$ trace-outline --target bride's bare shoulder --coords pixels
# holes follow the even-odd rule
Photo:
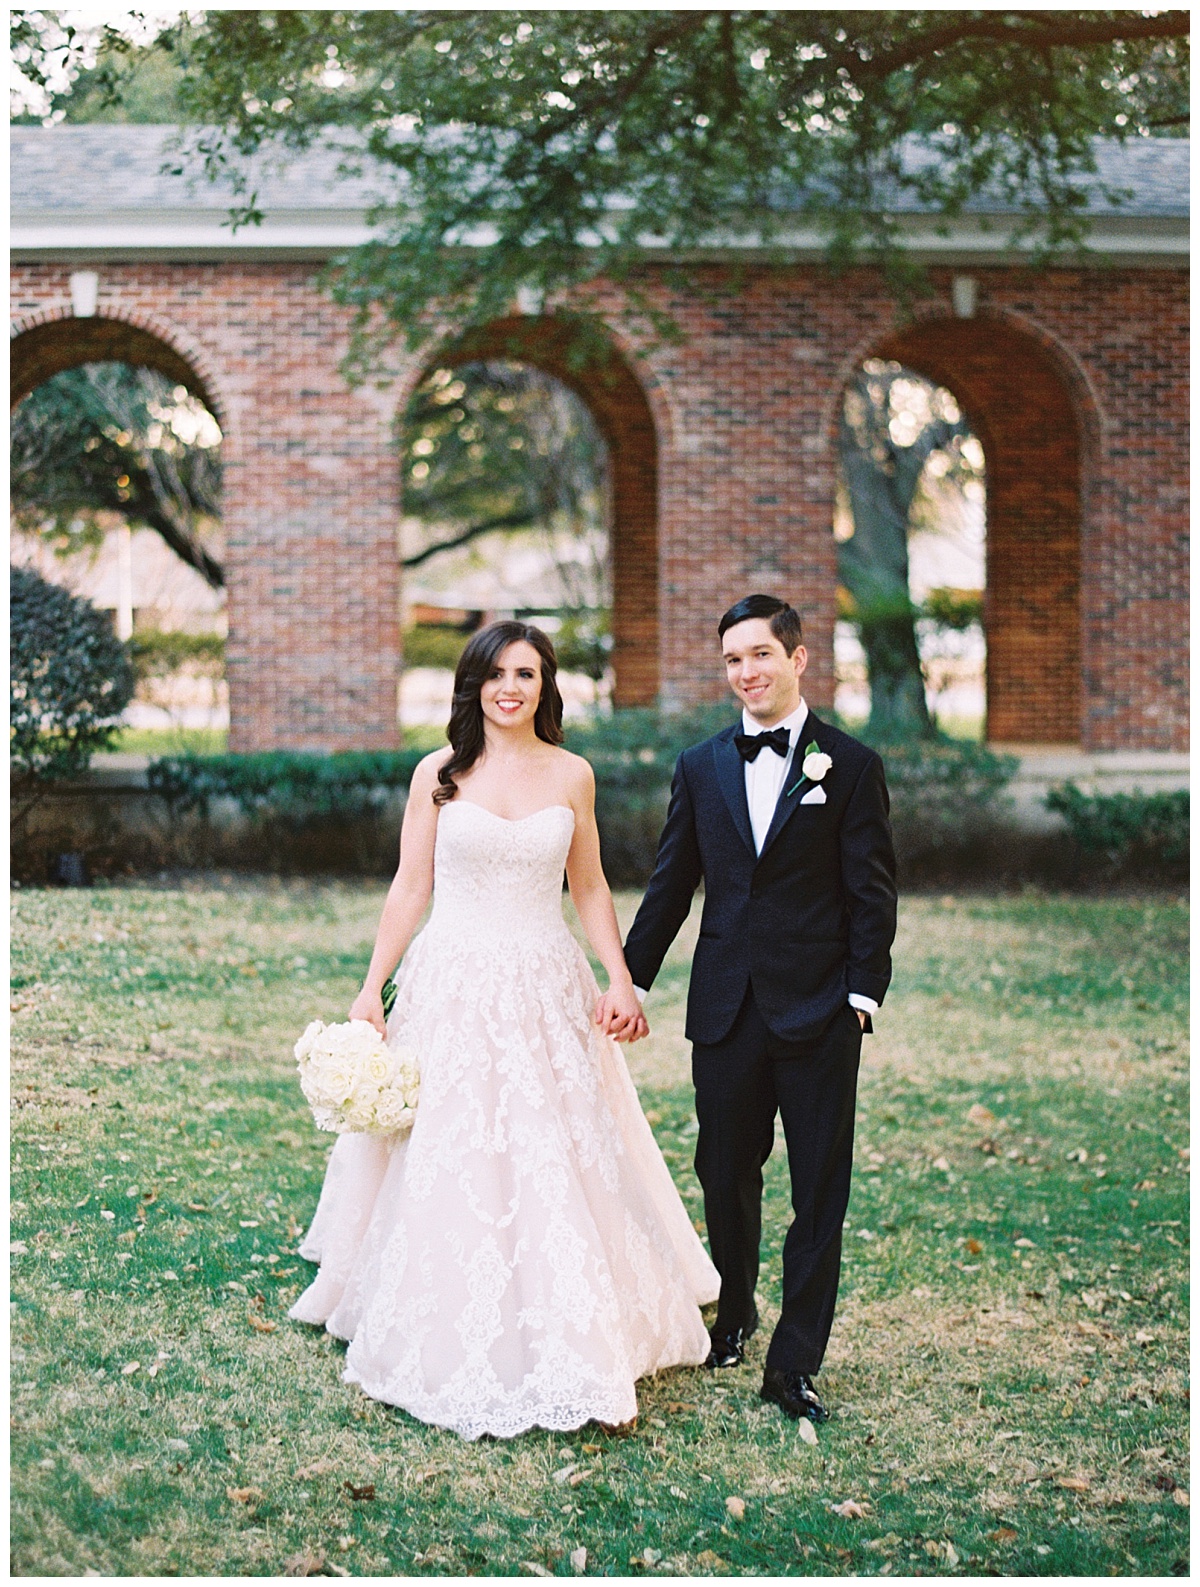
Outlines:
[[[447,745],[423,757],[418,763],[413,772],[410,784],[410,792],[423,793],[432,791],[437,783],[437,775],[440,769],[452,756],[452,748]]]
[[[557,767],[567,790],[573,795],[587,795],[594,791],[595,779],[593,768],[586,758],[558,746],[554,751]]]

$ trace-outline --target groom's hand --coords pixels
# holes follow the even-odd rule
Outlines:
[[[611,988],[597,999],[595,1011],[595,1022],[602,1032],[619,1041],[635,1041],[649,1034],[649,1027],[639,1002],[634,994],[618,992]]]

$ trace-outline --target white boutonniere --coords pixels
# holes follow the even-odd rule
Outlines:
[[[805,749],[801,768],[802,776],[787,792],[787,797],[791,797],[805,782],[816,784],[823,780],[833,765],[832,757],[821,750],[817,741],[811,741]]]

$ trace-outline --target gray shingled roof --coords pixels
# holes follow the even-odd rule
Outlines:
[[[212,211],[229,207],[229,188],[206,181],[202,173],[178,176],[163,171],[164,164],[178,162],[172,151],[179,128],[150,125],[83,125],[46,128],[19,126],[10,129],[10,190],[12,214],[53,213],[67,219],[74,212],[96,214],[102,194],[113,211],[170,210]],[[339,152],[322,147],[285,159],[260,159],[252,164],[258,196],[264,208],[293,211],[339,209],[360,211],[368,207],[385,186],[386,172],[369,179],[339,176]]]
[[[22,126],[11,128],[11,203],[13,215],[53,215],[67,221],[72,214],[167,210],[175,213],[224,211],[229,193],[197,176],[172,176],[163,172],[177,128],[139,125],[84,125],[47,128]],[[321,147],[284,159],[258,160],[254,184],[265,212],[361,211],[395,187],[396,174],[381,170],[350,177],[338,175],[339,152]],[[1097,193],[1095,211],[1131,217],[1181,217],[1189,214],[1189,142],[1181,139],[1133,139],[1126,143],[1102,142],[1097,145],[1100,184],[1131,190],[1133,196],[1114,211]],[[982,196],[968,207],[976,212],[1001,213],[1005,207]],[[910,212],[918,207],[909,196],[898,206]]]

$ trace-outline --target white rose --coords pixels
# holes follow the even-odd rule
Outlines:
[[[823,780],[832,765],[832,758],[824,752],[812,752],[806,755],[802,763],[802,772],[805,778],[813,782],[819,782]]]
[[[301,1061],[311,1053],[315,1042],[325,1028],[321,1021],[313,1021],[307,1027],[296,1043],[293,1050],[296,1061]]]
[[[382,1088],[389,1079],[392,1073],[392,1063],[385,1051],[380,1052],[368,1057],[363,1067],[363,1077],[377,1087]]]

